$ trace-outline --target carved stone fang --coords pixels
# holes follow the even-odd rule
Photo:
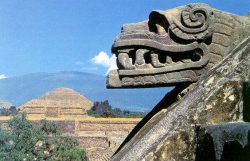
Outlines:
[[[170,56],[166,56],[166,63],[169,64],[173,63],[173,61],[171,57]]]
[[[138,49],[136,52],[136,57],[135,64],[138,65],[144,65],[145,63],[144,54],[150,50],[144,49]]]
[[[158,56],[158,54],[151,53],[152,65],[157,68],[162,67],[166,66],[165,65],[161,63],[160,62]]]
[[[118,57],[117,63],[119,68],[118,73],[121,76],[145,75],[150,74],[154,74],[167,73],[176,71],[180,70],[199,69],[207,65],[208,61],[207,56],[202,56],[207,53],[206,44],[199,44],[195,43],[192,47],[185,45],[180,45],[179,52],[175,52],[163,51],[155,49],[143,49],[143,47],[137,46],[138,49],[131,48],[127,47],[127,52],[121,52],[124,50],[116,50],[122,53],[117,53]]]
[[[129,57],[127,53],[119,53],[118,56],[117,61],[118,59],[117,63],[118,67],[121,67],[123,69],[135,69],[135,67],[136,66],[132,65],[132,61]]]
[[[123,76],[142,75],[154,74],[165,73],[177,71],[182,70],[194,69],[198,69],[203,67],[208,64],[208,60],[207,58],[203,58],[202,60],[195,62],[186,64],[182,63],[179,63],[172,66],[168,66],[159,68],[147,69],[143,69],[125,70],[120,70],[118,71],[119,75]]]

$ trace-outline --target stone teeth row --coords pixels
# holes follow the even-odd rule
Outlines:
[[[132,58],[129,58],[129,57],[128,53],[123,52],[118,54],[118,63],[125,69],[135,69],[135,66],[142,66],[146,64],[144,56],[145,54],[150,52],[149,50],[145,49],[138,49],[135,54],[135,64],[132,63]],[[158,54],[151,52],[150,54],[151,58],[151,62],[152,66],[157,68],[167,66],[165,65],[168,64],[169,64],[173,63],[172,58],[170,56],[166,56],[166,60],[166,64],[160,62],[159,59]]]

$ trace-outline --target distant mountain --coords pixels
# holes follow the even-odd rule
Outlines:
[[[90,99],[92,102],[96,101],[100,101],[109,100],[110,104],[115,108],[116,107],[123,109],[138,111],[148,111],[156,105],[171,88],[162,88],[140,89],[106,89],[106,80],[105,76],[103,76],[92,74],[80,72],[59,72],[57,73],[36,73],[4,79],[0,80],[0,100],[6,100],[11,101],[13,105],[18,106],[23,104],[32,99],[39,97],[43,94],[47,92],[56,88],[63,87],[71,88]]]
[[[12,103],[6,100],[0,100],[0,109],[3,108],[7,108],[7,109],[11,107],[12,105]]]

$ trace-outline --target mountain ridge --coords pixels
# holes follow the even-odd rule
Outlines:
[[[56,88],[66,87],[75,90],[92,101],[100,101],[109,100],[110,104],[115,108],[119,108],[128,110],[141,111],[149,111],[154,105],[158,103],[161,99],[171,88],[144,89],[106,89],[106,80],[105,76],[89,73],[80,72],[76,71],[61,71],[63,72],[49,73],[32,73],[19,76],[11,77],[4,79],[0,80],[0,99],[7,100],[11,102],[14,106],[19,106],[35,98],[42,96],[43,94]],[[148,99],[149,95],[151,99]]]

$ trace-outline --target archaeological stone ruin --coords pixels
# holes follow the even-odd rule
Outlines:
[[[51,91],[49,92],[37,99],[34,99],[30,101],[19,107],[19,111],[26,112],[28,116],[39,117],[69,117],[76,118],[83,117],[83,116],[87,117],[87,112],[93,105],[93,103],[79,93],[69,88],[58,88]]]
[[[159,87],[176,86],[173,90],[166,95],[139,124],[135,127],[112,157],[112,161],[183,161],[245,161],[250,160],[250,77],[250,16],[240,16],[218,10],[204,4],[191,4],[164,11],[156,10],[149,13],[149,19],[138,23],[123,25],[121,33],[112,46],[112,51],[117,57],[117,63],[118,69],[110,72],[107,77],[107,88],[136,88]]]
[[[80,147],[84,147],[86,151],[88,158],[92,161],[104,161],[109,159],[123,141],[128,134],[141,119],[139,118],[97,118],[88,116],[87,111],[93,106],[92,102],[72,89],[68,88],[58,88],[48,92],[42,96],[36,99],[30,101],[19,107],[19,110],[26,113],[29,119],[36,123],[39,126],[41,119],[45,119],[54,123],[55,123],[63,134],[63,135],[68,136],[75,138],[79,140]],[[10,118],[0,118],[0,129],[7,129],[8,119]]]

